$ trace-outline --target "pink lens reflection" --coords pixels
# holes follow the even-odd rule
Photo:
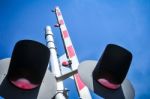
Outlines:
[[[102,79],[98,79],[98,81],[99,83],[107,88],[112,89],[116,89],[120,87],[120,84],[116,84],[110,83],[107,79],[101,78]]]
[[[17,87],[21,89],[28,90],[32,89],[37,87],[39,85],[33,84],[28,80],[24,78],[21,78],[15,81],[11,81],[11,83],[15,85]]]

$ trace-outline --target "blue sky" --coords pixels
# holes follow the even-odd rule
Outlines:
[[[117,44],[130,50],[133,54],[133,60],[129,71],[127,77],[132,83],[136,91],[136,95],[135,99],[150,99],[150,66],[149,68],[150,63],[149,58],[150,60],[150,44],[149,46],[150,38],[149,40],[150,34],[150,0],[12,0],[0,0],[0,59],[10,57],[13,49],[13,47],[18,40],[26,39],[30,39],[38,41],[45,44],[44,29],[46,25],[51,25],[55,36],[55,40],[59,55],[63,54],[64,52],[59,32],[59,30],[53,26],[56,22],[56,17],[51,11],[54,7],[58,5],[60,7],[64,17],[65,22],[68,28],[70,35],[80,62],[89,59],[98,60],[102,53],[106,45],[110,43]],[[74,92],[70,92],[70,99],[77,99],[77,94]],[[69,81],[65,81],[65,85],[70,84],[69,89],[73,81],[67,80]],[[93,99],[99,99],[93,93]]]

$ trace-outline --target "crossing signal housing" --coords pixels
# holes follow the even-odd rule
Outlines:
[[[79,65],[78,72],[83,82],[93,91],[98,95],[104,98],[109,99],[134,99],[135,92],[133,87],[129,80],[125,79],[126,76],[129,69],[132,58],[132,53],[127,50],[117,45],[113,44],[108,44],[105,49],[101,57],[98,62],[93,60],[84,61]],[[86,73],[85,71],[86,69]]]
[[[1,82],[0,91],[0,96],[1,96],[7,99],[45,99],[52,98],[56,93],[56,81],[53,74],[47,69],[49,58],[49,49],[44,45],[38,42],[30,40],[22,40],[18,42],[17,42],[14,48],[11,59],[6,59],[0,60],[0,77],[1,75],[0,84]]]

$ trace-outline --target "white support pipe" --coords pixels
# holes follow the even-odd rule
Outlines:
[[[47,47],[49,48],[50,52],[50,61],[49,65],[51,66],[51,70],[53,74],[57,77],[60,77],[61,75],[61,73],[58,59],[57,54],[56,48],[54,43],[53,34],[50,26],[46,26],[46,35]],[[62,81],[58,81],[60,82],[57,82],[57,93],[55,99],[66,99],[64,95],[63,96],[64,86]]]

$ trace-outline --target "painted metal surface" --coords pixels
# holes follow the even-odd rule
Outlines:
[[[73,70],[77,69],[79,64],[79,62],[77,56],[75,52],[75,50],[72,43],[71,39],[69,35],[69,33],[65,24],[60,8],[58,6],[55,8],[55,12],[59,26],[61,33],[62,38],[66,52],[66,55],[67,59],[68,59],[72,61],[71,68]],[[76,82],[78,92],[81,99],[92,99],[89,90],[81,80],[79,76],[77,75],[79,74],[75,74],[74,76],[75,84]]]

